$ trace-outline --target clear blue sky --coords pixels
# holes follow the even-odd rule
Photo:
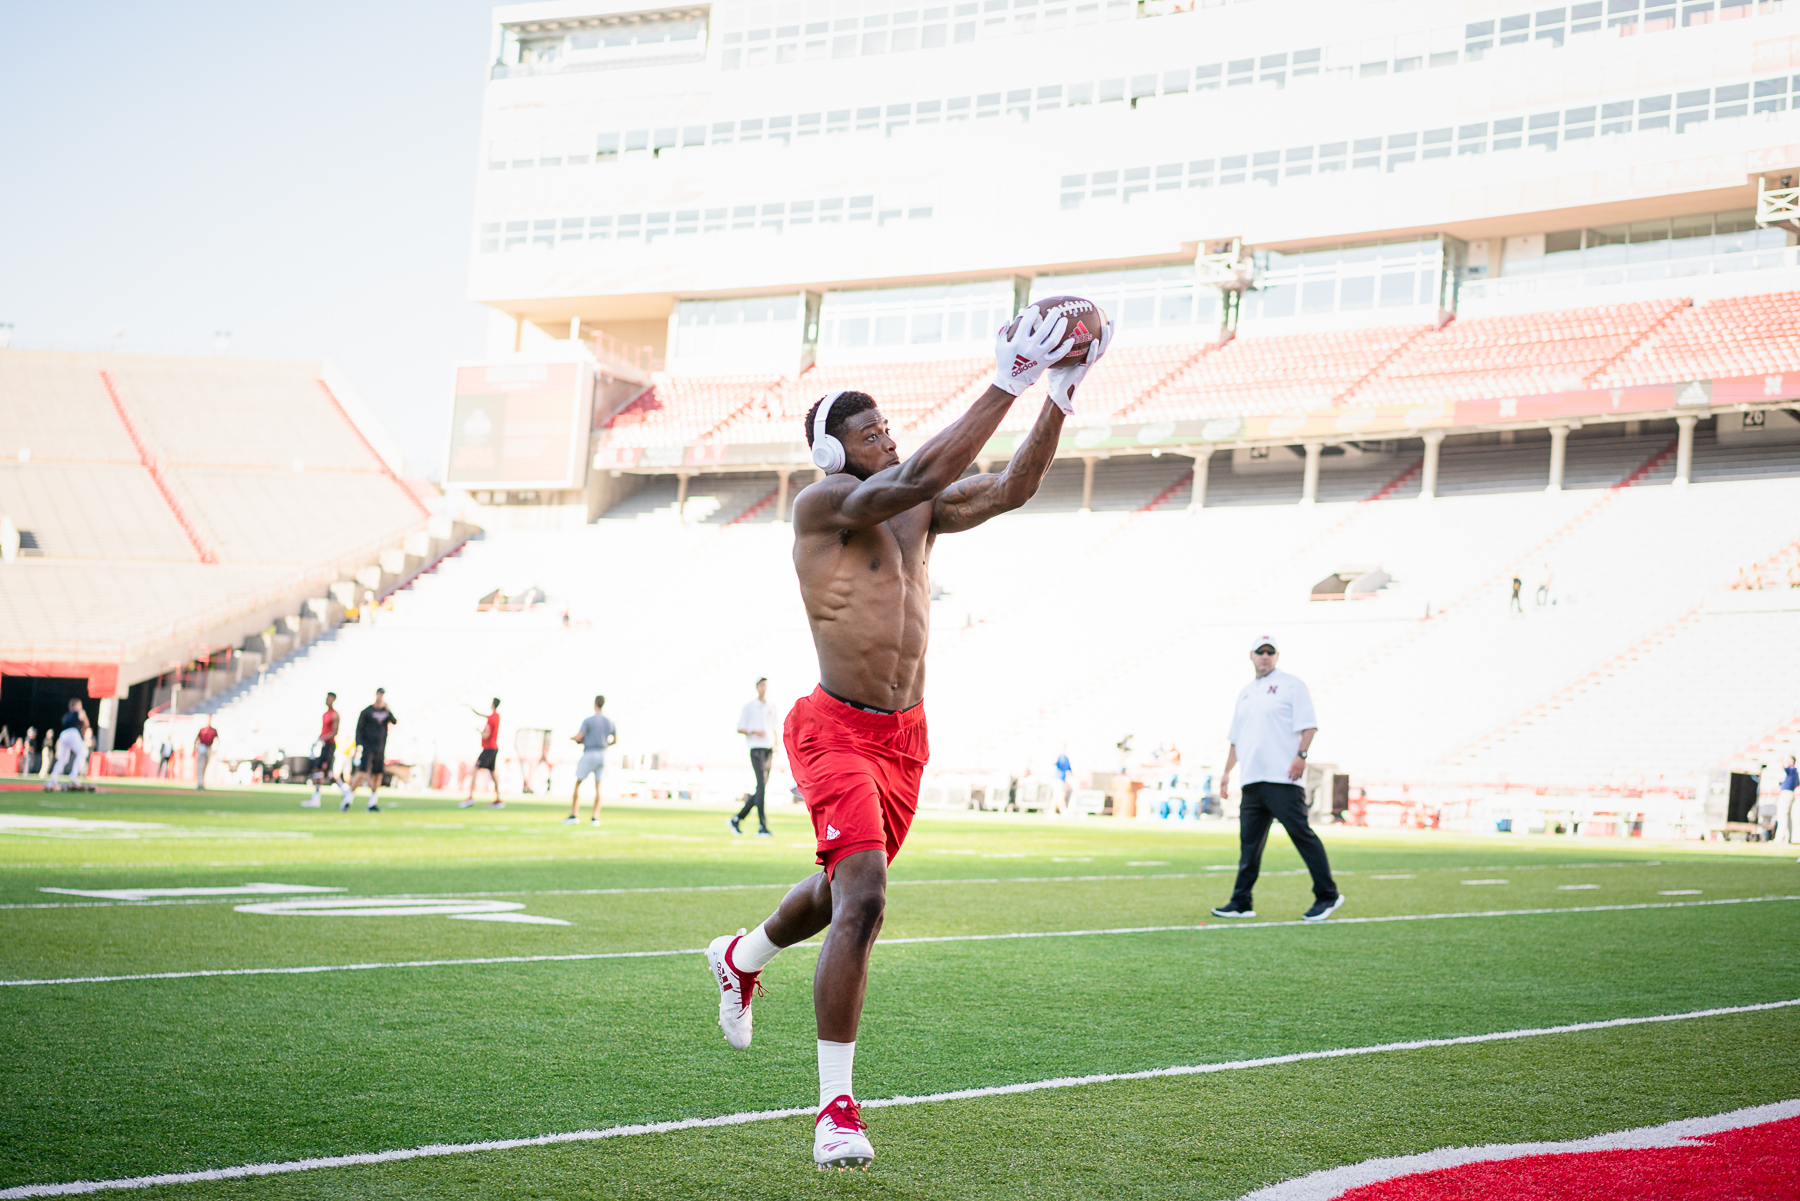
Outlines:
[[[213,330],[231,330],[233,357],[333,359],[407,446],[411,470],[438,475],[446,433],[450,361],[482,353],[483,310],[463,299],[491,2],[466,1],[207,3],[181,4],[6,4],[7,58],[0,80],[6,151],[0,191],[0,320],[13,325],[13,347],[103,350],[122,328],[121,350],[146,353],[211,354]]]

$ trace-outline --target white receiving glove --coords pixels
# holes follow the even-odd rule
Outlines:
[[[1063,336],[1068,324],[1067,317],[1059,316],[1052,322],[1044,322],[1041,310],[1031,306],[1021,313],[1014,323],[1001,327],[996,338],[996,375],[992,385],[1016,397],[1034,383],[1049,365],[1067,354],[1072,348],[1072,340],[1065,341]]]
[[[1098,338],[1091,342],[1085,360],[1070,366],[1050,368],[1048,379],[1050,399],[1067,415],[1072,415],[1074,392],[1087,373],[1101,358],[1110,344],[1115,328],[1111,321],[1105,321]]]

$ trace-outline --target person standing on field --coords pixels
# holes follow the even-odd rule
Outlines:
[[[578,820],[579,798],[582,780],[591,775],[594,782],[594,794],[591,823],[598,826],[601,803],[601,781],[605,763],[605,752],[616,740],[616,725],[603,713],[606,697],[597,694],[594,698],[594,712],[581,723],[577,733],[570,739],[581,745],[582,751],[577,764],[570,812],[563,824],[576,824]]]
[[[366,781],[370,790],[367,812],[379,812],[378,794],[384,780],[386,756],[385,745],[389,727],[397,724],[397,718],[387,704],[384,689],[377,688],[373,703],[359,713],[355,730],[356,748],[349,785],[340,805],[340,812],[348,811],[353,803],[356,790]]]
[[[301,807],[316,808],[321,805],[321,787],[323,783],[338,783],[341,792],[347,794],[349,789],[335,778],[336,741],[340,725],[340,715],[335,709],[336,692],[327,692],[325,699],[325,708],[322,716],[320,733],[312,748],[310,774],[313,790],[309,798],[301,802]]]
[[[480,772],[487,771],[494,790],[494,800],[488,803],[489,808],[504,808],[499,788],[497,774],[497,761],[499,742],[500,717],[498,713],[501,698],[493,698],[490,711],[484,713],[470,706],[470,710],[484,721],[478,758],[470,779],[468,796],[458,806],[462,808],[472,807],[476,803],[474,799]]]
[[[1310,694],[1302,680],[1277,668],[1279,653],[1275,638],[1264,635],[1253,640],[1251,658],[1256,677],[1239,692],[1230,731],[1230,750],[1217,787],[1221,800],[1229,797],[1229,774],[1240,761],[1244,767],[1240,805],[1240,862],[1233,895],[1226,905],[1211,910],[1216,917],[1255,918],[1252,895],[1272,822],[1280,821],[1311,873],[1316,902],[1301,916],[1308,922],[1325,920],[1345,902],[1331,876],[1325,847],[1309,825],[1303,780],[1307,756],[1317,725]]]
[[[766,701],[767,680],[765,676],[755,681],[756,699],[745,703],[741,711],[737,731],[746,738],[755,781],[754,792],[747,797],[743,806],[728,824],[734,834],[742,834],[740,822],[755,808],[758,818],[758,837],[772,837],[765,811],[765,792],[774,745],[773,731],[776,727],[776,714]]]
[[[66,778],[68,788],[77,788],[87,760],[87,749],[84,735],[89,731],[89,721],[79,698],[70,698],[56,739],[54,765],[43,787],[43,791],[56,791],[66,786],[60,782]]]
[[[197,734],[194,746],[196,761],[196,788],[202,790],[206,788],[205,780],[208,762],[217,736],[217,730],[213,727],[210,715],[204,718],[204,725]]]
[[[1775,836],[1791,845],[1796,842],[1792,823],[1795,797],[1800,788],[1800,769],[1796,765],[1796,757],[1790,755],[1784,765],[1777,805]]]

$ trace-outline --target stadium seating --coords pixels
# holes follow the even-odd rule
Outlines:
[[[1653,336],[1626,353],[1595,380],[1595,387],[1612,387],[1700,378],[1716,378],[1800,371],[1800,293],[1789,292],[1722,299],[1682,310]]]
[[[1411,344],[1343,399],[1354,407],[1532,395],[1594,387],[1593,376],[1653,333],[1688,303],[1680,300],[1662,300],[1634,304],[1521,315],[1453,320],[1442,329]]]
[[[1309,411],[1331,406],[1366,407],[1533,395],[1703,378],[1800,371],[1800,292],[1720,300],[1697,306],[1680,298],[1505,316],[1454,319],[1443,327],[1405,326],[1297,334],[1243,334],[1224,344],[1185,342],[1116,346],[1083,387],[1077,422],[1153,421]],[[897,429],[922,437],[946,425],[972,398],[988,367],[985,358],[811,368],[796,380],[674,376],[609,422],[612,440],[621,445],[667,444],[704,438],[743,443],[793,441],[795,423],[820,396],[840,387],[857,387],[875,394]],[[1044,390],[1040,384],[1015,407],[1000,429],[1016,434],[1036,417]]]
[[[1427,332],[1427,327],[1403,326],[1352,331],[1237,338],[1211,353],[1203,353],[1159,387],[1152,385],[1137,403],[1115,408],[1118,419],[1153,421],[1212,416],[1261,415],[1326,408],[1403,347]]]
[[[382,465],[321,382],[317,363],[247,362],[225,359],[183,360],[133,356],[109,359],[106,368],[146,442],[165,464],[282,470],[309,469],[380,472]]]
[[[863,390],[875,398],[895,434],[926,423],[937,411],[955,411],[957,401],[972,399],[973,385],[993,369],[991,359],[956,359],[826,366],[815,365],[768,395],[766,403],[751,408],[719,432],[728,441],[755,443],[799,440],[803,435],[804,416],[821,397],[841,389]]]
[[[1777,689],[1746,689],[1725,697],[1717,665],[1736,629],[1767,637],[1772,668],[1792,672],[1793,614],[1719,610],[1736,579],[1784,585],[1800,565],[1800,484],[1789,443],[1721,440],[1709,423],[1695,433],[1691,488],[1673,489],[1676,428],[1664,421],[1594,425],[1568,436],[1562,490],[1545,492],[1552,440],[1534,428],[1456,437],[1442,448],[1434,503],[1417,504],[1423,450],[1417,438],[1327,447],[1314,506],[1298,505],[1303,458],[1292,450],[1214,452],[1204,510],[1189,512],[1192,461],[1180,453],[1099,461],[1086,513],[1081,463],[1059,462],[1023,511],[935,547],[931,692],[934,762],[946,769],[1017,771],[1067,745],[1081,768],[1116,767],[1118,741],[1182,744],[1190,764],[1217,766],[1248,638],[1273,626],[1283,637],[1284,664],[1311,682],[1325,718],[1314,756],[1368,783],[1565,787],[1683,786],[1744,748],[1790,737],[1795,712]],[[653,478],[586,530],[495,536],[401,597],[376,628],[350,630],[232,703],[220,720],[265,731],[306,730],[323,687],[348,695],[399,679],[416,698],[400,755],[473,758],[471,720],[449,693],[518,698],[507,722],[572,728],[595,689],[608,693],[625,754],[742,773],[730,719],[755,676],[771,675],[780,707],[810,686],[816,665],[789,563],[791,529],[773,522],[774,474],[694,476],[681,513],[673,478]],[[1680,300],[1410,326],[1118,348],[1078,398],[1083,421],[1147,421],[1508,395],[1800,368],[1791,302],[1767,298],[1692,306]],[[789,443],[818,395],[852,385],[872,392],[904,435],[924,436],[961,411],[987,379],[985,359],[812,368],[793,381],[673,379],[611,426],[648,446],[682,437]],[[474,600],[495,586],[542,585],[552,602],[536,614],[475,614]],[[1393,582],[1366,600],[1312,601],[1311,586],[1331,574],[1377,569]],[[424,646],[452,632],[462,650],[455,664],[414,668]],[[1002,430],[1023,430],[1041,406],[1042,384],[1021,398]],[[621,589],[610,583],[621,563],[654,587]],[[732,612],[719,626],[719,581],[730,581]],[[1613,733],[1610,712],[1629,715],[1630,738]],[[1618,748],[1598,763],[1590,747],[1605,736]],[[1508,603],[1513,577],[1522,580],[1522,614]],[[1105,633],[1081,624],[1093,612],[1109,615]]]
[[[941,769],[1017,771],[1068,746],[1082,770],[1117,766],[1116,741],[1179,743],[1189,764],[1217,766],[1248,639],[1272,626],[1283,637],[1284,665],[1312,683],[1323,719],[1315,756],[1364,782],[1594,784],[1597,775],[1589,744],[1508,739],[1495,751],[1492,737],[1635,648],[1648,664],[1683,645],[1656,634],[1728,589],[1741,565],[1772,558],[1800,539],[1800,477],[1768,477],[1707,435],[1696,440],[1695,460],[1716,482],[1670,488],[1670,430],[1625,436],[1613,428],[1571,436],[1565,491],[1543,492],[1547,440],[1446,448],[1437,501],[1418,504],[1416,449],[1324,471],[1319,505],[1297,505],[1299,469],[1238,471],[1222,453],[1211,467],[1208,509],[1186,513],[1188,460],[1175,454],[1100,463],[1091,513],[1080,514],[1081,466],[1055,465],[1039,495],[1020,512],[935,546],[930,685],[934,763]],[[219,714],[220,726],[299,743],[325,687],[352,698],[385,683],[401,716],[396,755],[472,761],[475,725],[456,698],[507,697],[507,724],[572,728],[598,690],[621,729],[620,753],[741,774],[731,722],[751,680],[769,674],[779,708],[810,687],[817,669],[790,568],[791,528],[758,518],[732,523],[772,489],[767,473],[693,479],[686,523],[676,519],[674,481],[653,481],[590,527],[563,534],[493,535],[402,595],[374,628],[346,630]],[[1632,779],[1684,781],[1794,716],[1778,689],[1750,689],[1688,734],[1631,744]],[[1683,658],[1674,679],[1640,700],[1663,730],[1718,686],[1716,649]],[[1383,568],[1395,582],[1368,601],[1310,601],[1311,586],[1333,571]],[[534,614],[476,614],[474,600],[499,585],[543,585],[551,603]],[[453,664],[421,663],[433,636],[459,646]],[[623,565],[653,587],[621,589],[608,583]],[[1508,614],[1512,575],[1523,580],[1524,615]],[[720,581],[730,582],[730,613],[721,620]]]
[[[0,396],[8,397],[7,420],[0,428],[0,462],[99,462],[138,466],[141,457],[118,418],[98,372],[96,356],[58,353],[0,355]]]
[[[1685,784],[1721,765],[1726,753],[1751,744],[1770,727],[1768,695],[1719,665],[1732,661],[1747,644],[1755,647],[1756,673],[1787,679],[1800,669],[1800,623],[1793,612],[1703,614],[1699,611],[1630,647],[1455,759],[1455,765],[1476,779],[1508,778],[1531,784],[1626,788],[1665,783]],[[1594,748],[1607,747],[1604,758]]]
[[[9,658],[115,662],[146,647],[159,647],[192,635],[200,652],[207,648],[204,633],[241,607],[280,587],[294,575],[293,568],[136,561],[46,559],[8,565],[0,596],[0,647]]]
[[[403,489],[376,472],[343,472],[191,468],[171,471],[205,542],[222,563],[306,565],[321,562],[367,542],[397,542],[422,522],[421,510]]]
[[[317,364],[0,351],[0,392],[6,395],[8,420],[0,436],[0,512],[35,541],[35,553],[7,565],[0,583],[0,653],[10,659],[129,663],[152,652],[178,660],[217,649],[211,635],[257,614],[298,611],[299,605],[427,524],[426,506],[387,467],[323,382]]]
[[[627,447],[679,445],[698,441],[711,435],[739,413],[765,399],[780,382],[776,376],[662,376],[655,386],[612,415],[605,424],[611,444]]]
[[[196,551],[158,490],[149,472],[137,464],[45,462],[35,457],[30,463],[0,462],[0,512],[9,515],[18,529],[33,532],[41,554],[72,559],[89,559],[197,562]]]

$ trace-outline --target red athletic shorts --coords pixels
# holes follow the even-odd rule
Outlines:
[[[818,687],[795,704],[786,718],[784,733],[790,768],[814,822],[818,857],[829,879],[839,861],[849,854],[884,848],[889,862],[897,855],[916,811],[922,775],[928,758],[927,728],[922,704],[891,714],[872,713],[840,701]]]

